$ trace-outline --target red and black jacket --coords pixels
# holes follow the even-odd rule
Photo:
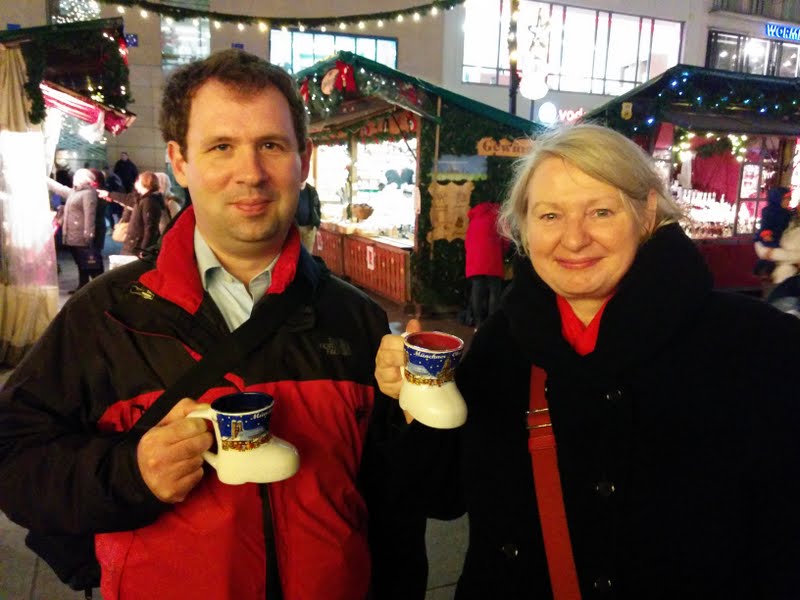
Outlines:
[[[166,235],[156,264],[141,261],[113,270],[76,294],[13,374],[0,396],[0,507],[14,522],[49,533],[96,533],[96,551],[103,570],[101,591],[105,600],[141,598],[265,599],[266,562],[261,498],[257,484],[222,485],[211,468],[184,502],[166,506],[152,495],[138,472],[135,445],[123,435],[162,391],[228,334],[226,323],[202,287],[193,252],[194,214],[188,209]],[[376,392],[373,378],[374,358],[381,336],[389,331],[385,314],[368,296],[332,276],[301,248],[296,230],[292,229],[274,270],[270,293],[281,293],[294,277],[308,277],[314,291],[269,341],[199,398],[202,403],[237,390],[265,391],[277,398],[270,426],[274,433],[297,446],[302,466],[294,478],[269,485],[277,558],[285,600],[353,600],[369,596],[372,559],[382,564],[375,570],[391,580],[391,567],[404,553],[417,561],[406,578],[424,586],[424,518],[390,518],[396,509],[386,504],[395,485],[391,457],[402,437],[403,421],[397,404]],[[374,591],[382,586],[373,582],[373,597],[389,597]]]

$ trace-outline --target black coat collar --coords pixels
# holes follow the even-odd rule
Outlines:
[[[503,301],[502,308],[508,317],[511,333],[530,361],[543,367],[548,373],[592,377],[596,382],[611,381],[620,373],[637,364],[653,359],[655,353],[698,309],[712,289],[712,277],[699,252],[676,223],[661,228],[640,248],[633,264],[620,283],[618,290],[607,306],[602,318],[596,350],[585,357],[578,356],[561,336],[561,322],[554,293],[536,274],[529,259],[521,258],[516,262],[514,279]]]

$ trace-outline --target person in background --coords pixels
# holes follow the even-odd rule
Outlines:
[[[790,207],[791,191],[788,187],[774,186],[767,191],[767,204],[762,211],[760,225],[754,239],[754,247],[758,260],[754,268],[754,273],[760,276],[769,277],[774,284],[782,283],[782,278],[775,276],[776,263],[800,263],[800,251],[781,248],[781,239],[784,233],[789,226],[794,214]]]
[[[120,152],[120,159],[115,163],[114,172],[120,179],[124,187],[124,191],[127,193],[132,193],[133,191],[134,184],[139,174],[138,168],[130,159],[127,152]]]
[[[109,199],[126,207],[120,223],[128,223],[126,236],[120,253],[124,255],[136,256],[142,258],[146,249],[157,242],[160,234],[159,228],[162,216],[165,209],[163,195],[159,192],[160,184],[155,172],[145,171],[138,176],[134,186],[134,191],[129,194],[111,193],[103,191],[99,192],[100,198]]]
[[[112,171],[107,163],[104,163],[102,171],[105,183],[101,187],[104,191],[119,193],[126,193],[124,185],[118,175]],[[113,229],[114,225],[121,219],[123,212],[123,206],[114,202],[105,202],[106,208],[106,212],[105,217],[109,227]]]
[[[504,256],[510,244],[499,235],[497,219],[500,204],[492,202],[481,202],[470,209],[468,213],[468,224],[465,241],[466,265],[466,276],[470,284],[470,310],[476,330],[496,310],[502,290],[502,283],[504,275]]]
[[[73,186],[70,188],[59,183],[55,179],[48,178],[47,183],[49,192],[57,194],[66,199],[63,206],[63,211],[60,216],[62,244],[69,249],[77,266],[79,275],[78,287],[69,293],[73,293],[87,284],[97,266],[95,261],[90,260],[88,249],[93,248],[96,234],[96,226],[95,222],[98,202],[97,179],[90,169],[78,169],[73,176]]]
[[[315,188],[307,182],[304,182],[300,191],[295,219],[299,229],[302,243],[309,253],[313,253],[316,234],[321,222],[321,208],[319,196]]]
[[[421,514],[407,512],[394,495],[406,421],[396,402],[377,392],[370,362],[389,327],[385,312],[365,294],[332,275],[302,249],[294,220],[301,183],[307,179],[311,151],[306,110],[293,78],[283,70],[241,50],[226,50],[175,70],[164,88],[159,122],[178,183],[190,190],[191,202],[165,234],[157,259],[150,257],[113,269],[68,303],[0,391],[0,509],[12,520],[40,532],[94,534],[102,572],[101,593],[105,600],[137,598],[239,600],[422,600],[426,594],[425,521]],[[202,459],[214,440],[204,421],[183,417],[222,395],[242,390],[267,392],[276,398],[269,429],[298,447],[302,467],[292,478],[272,484],[225,485]],[[267,297],[282,294],[294,283],[308,290],[278,332],[197,399],[182,399],[159,425],[131,444],[125,434],[161,393],[258,310],[271,310]],[[79,348],[84,359],[64,363]]]
[[[163,235],[170,223],[180,210],[181,206],[176,195],[172,191],[169,177],[167,173],[163,172],[156,172],[155,175],[159,183],[159,193],[161,193],[164,200],[165,209],[162,213],[159,225],[159,232]]]
[[[104,172],[98,169],[92,168],[90,170],[95,178],[98,194],[97,205],[95,213],[95,234],[91,246],[94,250],[94,255],[93,265],[89,270],[89,274],[90,278],[94,278],[104,273],[104,261],[102,253],[104,248],[107,231],[106,218],[108,201],[103,198],[99,197],[99,190],[106,189]]]
[[[410,424],[420,454],[439,463],[438,476],[417,488],[417,501],[440,516],[469,514],[469,546],[455,596],[460,600],[553,598],[553,588],[571,590],[565,597],[636,599],[714,598],[736,600],[796,597],[800,584],[800,477],[800,405],[797,401],[796,355],[800,344],[800,320],[751,297],[714,291],[710,272],[697,249],[677,223],[681,216],[651,158],[621,133],[583,123],[538,137],[530,154],[520,162],[500,219],[502,228],[522,252],[498,311],[479,329],[455,376],[469,409],[467,421],[460,431],[442,432]],[[402,379],[403,337],[387,335],[376,358],[376,378],[383,392],[397,397]]]

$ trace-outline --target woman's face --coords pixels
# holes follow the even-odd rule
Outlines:
[[[548,286],[572,304],[581,303],[587,308],[598,309],[606,299],[613,294],[618,284],[633,262],[643,233],[641,227],[615,187],[593,178],[559,158],[547,158],[535,169],[528,186],[528,207],[526,221],[526,238],[532,263],[537,273]],[[648,228],[652,228],[655,215],[656,195],[652,192],[648,200]]]

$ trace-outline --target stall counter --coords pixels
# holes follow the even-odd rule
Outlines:
[[[348,280],[355,285],[376,293],[399,304],[410,303],[410,253],[413,248],[413,242],[409,240],[390,238],[385,236],[371,237],[346,232],[349,228],[333,223],[323,222],[317,235],[314,253],[322,258],[332,272]]]

